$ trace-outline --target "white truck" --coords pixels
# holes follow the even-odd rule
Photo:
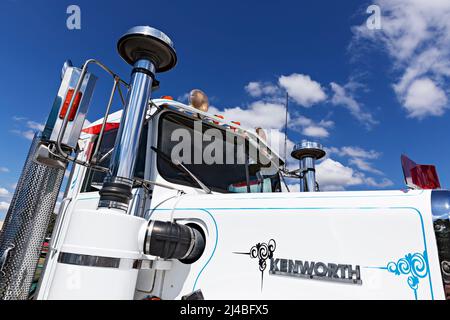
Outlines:
[[[433,186],[433,171],[428,167],[414,165],[405,167],[407,180],[411,178],[415,188],[387,191],[366,191],[318,192],[314,174],[314,161],[324,155],[320,145],[311,143],[298,144],[292,154],[301,160],[300,170],[288,172],[283,160],[260,136],[203,109],[168,99],[151,99],[151,93],[155,88],[155,74],[171,69],[176,64],[176,55],[171,40],[160,31],[149,27],[134,27],[119,40],[118,49],[122,57],[133,66],[131,81],[127,83],[98,61],[88,60],[81,69],[65,64],[62,84],[43,133],[36,136],[0,236],[0,297],[4,299],[26,299],[36,262],[35,253],[40,246],[67,164],[73,162],[49,247],[49,252],[35,298],[42,299],[444,299],[449,295],[450,271],[450,192]],[[86,70],[89,64],[97,64],[112,75],[114,84],[105,117],[82,128],[96,77]],[[122,111],[109,114],[112,97],[122,86],[129,91]],[[283,179],[296,176],[302,183],[302,192],[290,192]],[[200,157],[209,152],[216,161]],[[215,152],[211,153],[211,144],[218,141]]]

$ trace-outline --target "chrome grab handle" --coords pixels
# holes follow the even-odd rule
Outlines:
[[[112,103],[112,99],[114,94],[117,88],[123,104],[125,104],[124,98],[120,86],[120,82],[127,88],[129,88],[129,84],[123,80],[115,73],[110,69],[100,62],[94,59],[88,59],[83,65],[80,77],[75,87],[73,95],[70,101],[68,109],[64,117],[62,126],[57,138],[55,145],[57,154],[51,152],[56,156],[62,157],[62,158],[84,166],[89,166],[90,162],[84,162],[80,161],[66,153],[62,148],[62,142],[68,123],[69,115],[73,106],[74,101],[77,94],[81,88],[83,82],[87,72],[88,65],[92,63],[97,65],[112,76],[114,80],[114,83],[110,98],[106,110],[106,115],[102,124],[101,131],[99,137],[99,141],[101,141],[104,129],[106,125],[107,117]],[[96,153],[93,154],[93,159],[95,159]],[[102,171],[102,168],[96,168]],[[96,147],[96,152],[98,152]]]
[[[58,222],[56,226],[55,233],[55,235],[51,241],[49,245],[49,250],[51,254],[52,259],[53,257],[57,251],[58,246],[58,242],[60,238],[61,231],[63,227],[64,220],[70,203],[72,200],[72,198],[64,198],[61,203],[58,215]]]

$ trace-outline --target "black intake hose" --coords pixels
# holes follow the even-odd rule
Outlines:
[[[151,220],[148,225],[144,244],[144,253],[150,255],[157,256],[166,259],[177,259],[184,263],[192,263],[199,259],[203,252],[205,247],[205,237],[201,231],[196,228],[186,225],[169,222]]]

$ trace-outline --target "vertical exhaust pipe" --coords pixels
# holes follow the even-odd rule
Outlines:
[[[300,192],[316,192],[316,186],[315,162],[320,159],[324,157],[326,153],[323,149],[323,146],[319,143],[307,141],[303,141],[295,145],[291,155],[295,159],[299,160],[300,164],[300,174],[301,178],[300,183]]]
[[[119,54],[128,63],[134,67],[131,74],[130,88],[121,120],[110,165],[110,173],[105,179],[100,194],[99,208],[114,208],[127,211],[132,194],[132,187],[139,144],[148,104],[151,94],[152,88],[157,82],[155,78],[156,73],[171,70],[176,64],[177,58],[171,39],[162,32],[147,26],[139,26],[131,29],[119,39],[117,46]]]

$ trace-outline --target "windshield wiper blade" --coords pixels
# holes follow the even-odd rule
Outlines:
[[[164,152],[157,148],[151,145],[151,149],[157,153],[163,159],[170,164],[172,164],[181,171],[189,175],[202,189],[205,193],[210,194],[212,193],[211,189],[208,187],[198,178],[178,160],[174,161],[171,160]]]

